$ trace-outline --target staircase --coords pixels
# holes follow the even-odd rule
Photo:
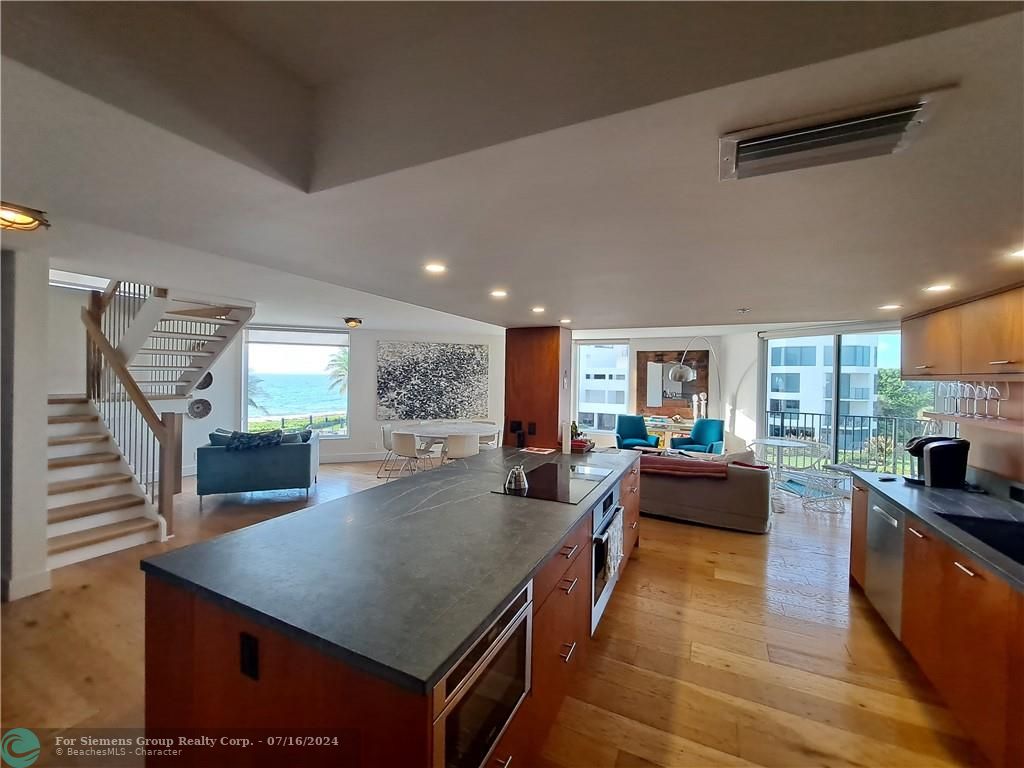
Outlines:
[[[82,311],[87,347],[86,394],[50,395],[48,402],[48,489],[47,528],[48,568],[56,568],[173,535],[174,494],[181,490],[181,421],[194,389],[254,314],[253,304],[182,294],[138,283],[112,281],[104,292],[93,291],[89,306]]]
[[[166,525],[146,496],[92,404],[84,395],[53,395],[48,400],[48,471],[47,540],[48,567],[52,569],[140,544],[166,538]]]

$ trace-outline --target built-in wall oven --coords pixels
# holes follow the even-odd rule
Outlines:
[[[532,613],[532,581],[511,601],[497,618],[434,688],[433,768],[480,768],[487,759],[531,688]]]
[[[592,545],[593,563],[591,631],[595,631],[611,596],[618,579],[619,568],[623,557],[623,508],[619,503],[617,486],[605,496],[593,509],[593,534]]]

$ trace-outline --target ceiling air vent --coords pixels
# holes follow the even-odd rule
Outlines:
[[[874,104],[731,133],[720,138],[720,180],[738,179],[894,153],[905,148],[929,118],[942,90],[926,94],[902,97]]]

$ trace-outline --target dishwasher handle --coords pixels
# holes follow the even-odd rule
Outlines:
[[[894,517],[877,505],[873,505],[872,509],[882,517],[886,523],[895,528],[899,528],[899,521]]]

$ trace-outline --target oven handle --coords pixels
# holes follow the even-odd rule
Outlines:
[[[594,535],[593,540],[594,544],[606,544],[610,534],[610,529],[617,515],[625,511],[623,505],[616,505],[611,512],[606,518],[600,532]]]
[[[447,701],[443,709],[435,718],[435,724],[446,716],[450,711],[464,696],[476,681],[488,667],[493,658],[501,651],[525,620],[527,637],[526,652],[525,694],[529,693],[531,685],[532,628],[533,603],[531,601],[521,608],[517,615],[508,625],[494,642],[470,674],[463,681],[458,688]]]

